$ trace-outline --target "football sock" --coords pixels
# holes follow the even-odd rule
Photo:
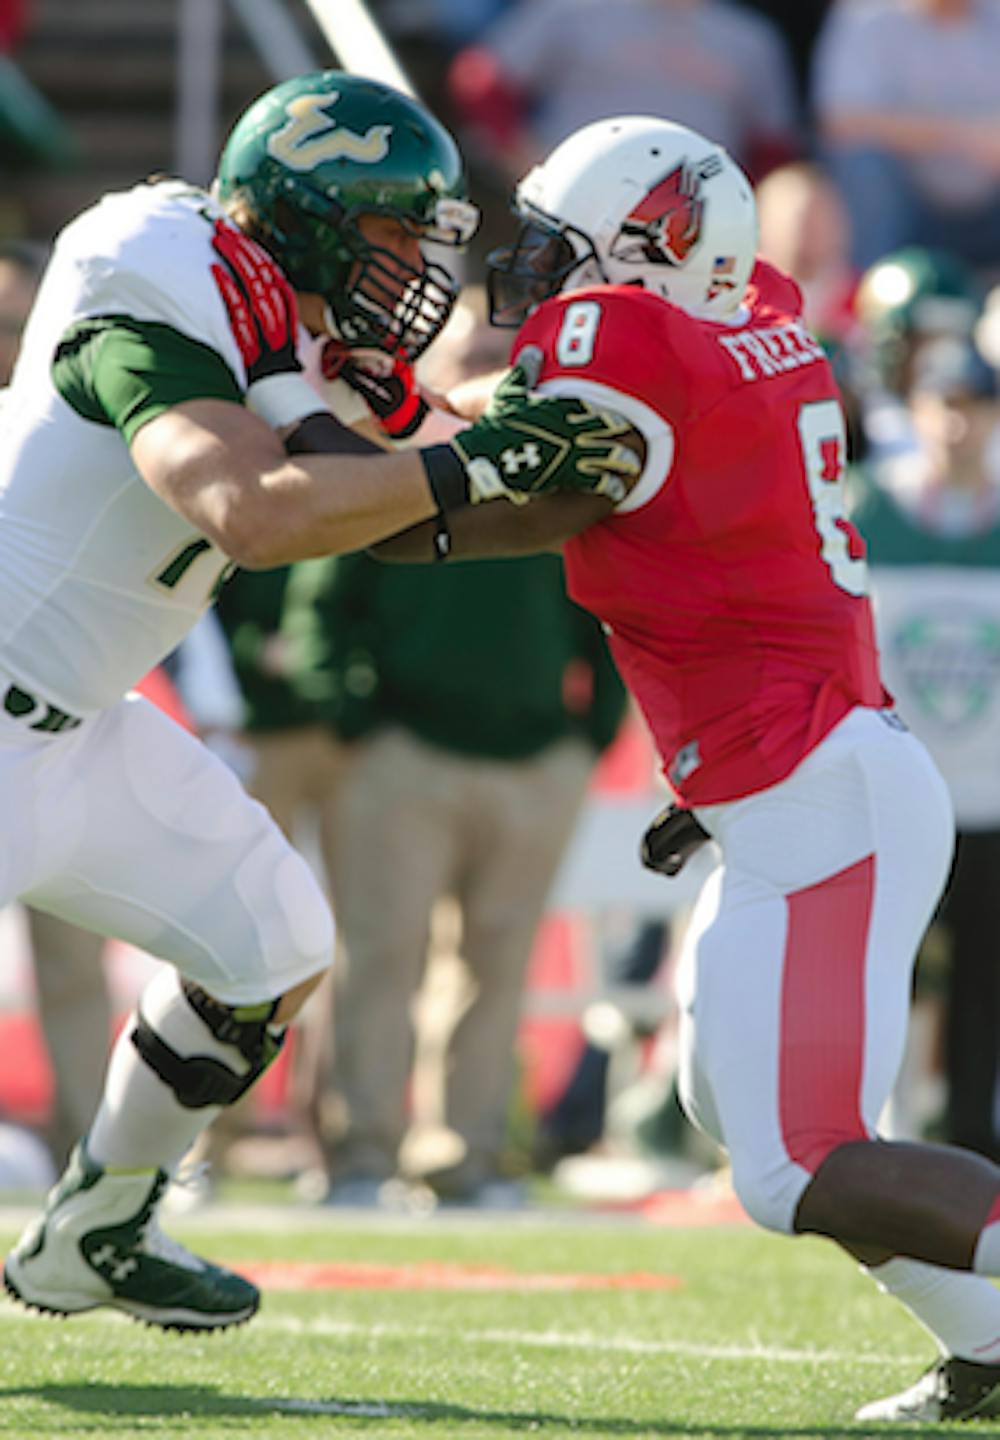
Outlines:
[[[1000,1195],[998,1195],[979,1238],[974,1255],[973,1268],[978,1274],[1000,1278]]]
[[[96,1163],[106,1167],[136,1169],[153,1168],[172,1169],[219,1112],[220,1106],[192,1108],[181,1106],[173,1089],[155,1073],[137,1051],[130,1038],[136,1022],[134,1015],[120,1036],[112,1052],[103,1099],[87,1139],[87,1152]],[[172,967],[163,971],[147,986],[140,1001],[143,1018],[177,1054],[215,1057],[231,1068],[246,1069],[237,1049],[218,1041],[182,994],[177,973]]]
[[[982,1364],[1000,1364],[1000,1291],[982,1276],[942,1268],[906,1258],[898,1257],[867,1270],[882,1291],[898,1299],[936,1339],[942,1353]]]

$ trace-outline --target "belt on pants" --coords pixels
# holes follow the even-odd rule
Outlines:
[[[77,717],[46,701],[40,699],[21,687],[13,683],[8,686],[3,698],[3,710],[13,718],[24,721],[31,730],[50,733],[59,733],[77,728],[83,723],[81,717]]]

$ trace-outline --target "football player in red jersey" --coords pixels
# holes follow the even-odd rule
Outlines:
[[[683,1097],[690,1117],[727,1147],[736,1190],[753,1219],[783,1234],[818,1233],[835,1239],[936,1336],[942,1356],[910,1390],[861,1407],[861,1420],[968,1419],[1000,1411],[1000,1292],[984,1277],[1000,1275],[1000,1169],[968,1151],[879,1139],[877,1124],[903,1058],[914,954],[947,877],[954,824],[944,783],[926,752],[896,716],[880,679],[862,542],[844,510],[845,426],[836,384],[822,349],[804,327],[797,284],[756,257],[755,201],[749,182],[724,151],[698,134],[655,118],[603,119],[568,138],[520,184],[515,201],[521,225],[514,245],[489,257],[493,321],[520,325],[512,356],[540,392],[579,395],[623,413],[645,440],[645,469],[623,501],[567,495],[451,513],[447,535],[424,524],[376,548],[384,558],[477,557],[562,545],[571,595],[606,623],[617,662],[653,733],[680,812],[646,837],[648,854],[673,853],[702,825],[723,856],[691,919],[681,971]]]

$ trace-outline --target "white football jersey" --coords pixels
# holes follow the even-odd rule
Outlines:
[[[87,418],[62,396],[53,378],[53,357],[70,328],[85,318],[116,316],[166,326],[206,348],[206,364],[217,373],[220,358],[232,376],[232,397],[238,400],[246,388],[246,372],[211,265],[219,260],[211,245],[214,221],[223,214],[207,194],[176,180],[111,194],[71,223],[60,235],[28,325],[13,378],[0,409],[0,698],[11,683],[74,716],[85,716],[114,702],[177,645],[207,606],[229,566],[228,558],[148,488],[135,470],[124,435],[104,417]]]

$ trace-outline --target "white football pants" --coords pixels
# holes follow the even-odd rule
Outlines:
[[[328,906],[305,861],[292,849],[264,807],[249,797],[232,771],[196,739],[141,696],[131,695],[77,728],[52,735],[30,731],[22,721],[0,712],[0,905],[17,898],[93,931],[122,939],[170,963],[216,998],[228,1004],[263,1002],[320,972],[330,963],[334,931]]]
[[[681,1099],[692,1120],[726,1146],[736,1191],[749,1214],[763,1226],[790,1234],[800,1196],[823,1159],[840,1143],[871,1137],[902,1062],[915,955],[946,878],[953,845],[953,819],[946,785],[925,749],[890,712],[856,708],[784,781],[754,796],[696,812],[721,847],[723,864],[705,884],[686,936],[677,978],[681,1019]]]

